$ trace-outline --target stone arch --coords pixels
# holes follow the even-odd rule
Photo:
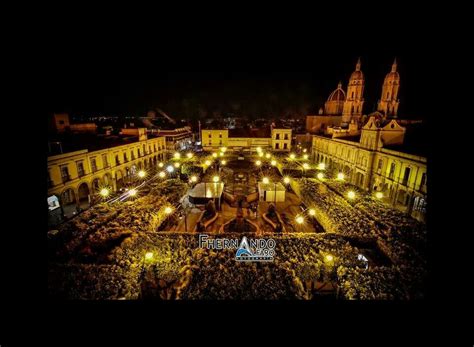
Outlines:
[[[88,208],[90,205],[90,190],[89,186],[87,182],[84,182],[80,183],[77,190],[78,202],[80,207],[84,209],[84,208]]]
[[[116,183],[117,189],[119,189],[123,187],[124,183],[124,179],[123,174],[121,170],[117,170],[115,174]]]
[[[112,177],[110,173],[106,173],[103,177],[103,181],[104,185],[108,186],[112,186]]]
[[[60,202],[65,217],[72,217],[76,211],[77,202],[76,195],[73,188],[66,188],[60,195]]]

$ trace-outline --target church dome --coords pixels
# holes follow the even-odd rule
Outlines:
[[[396,59],[395,59],[392,65],[392,67],[391,72],[390,72],[386,75],[385,80],[386,82],[391,81],[398,81],[400,80],[400,76],[397,70],[397,63]]]
[[[327,101],[329,102],[334,101],[345,101],[346,97],[344,90],[343,91],[342,86],[339,82],[338,88],[331,93]]]

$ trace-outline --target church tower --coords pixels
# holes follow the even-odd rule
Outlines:
[[[382,113],[386,116],[390,118],[397,118],[398,106],[399,106],[398,93],[400,85],[400,77],[397,71],[397,64],[396,57],[392,66],[391,72],[386,75],[383,85],[381,98],[378,102],[378,106],[377,110]]]
[[[359,57],[356,67],[356,70],[352,74],[350,78],[347,90],[346,99],[344,103],[343,109],[342,124],[349,124],[351,120],[358,121],[362,114],[363,107],[364,101],[363,97],[364,85],[364,76],[361,70],[361,62]]]

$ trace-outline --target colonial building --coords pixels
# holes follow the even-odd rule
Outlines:
[[[119,189],[141,169],[156,166],[159,161],[165,160],[166,146],[164,137],[147,138],[146,129],[135,129],[136,133],[131,136],[89,137],[80,139],[80,135],[75,135],[76,145],[71,145],[66,142],[62,143],[60,153],[51,153],[48,157],[48,197],[57,197],[60,207],[66,215],[73,213],[77,207],[85,208],[89,206],[91,196],[97,193],[99,188],[106,186],[115,191]],[[128,128],[127,132],[132,131]]]
[[[263,149],[270,149],[274,151],[291,151],[292,129],[282,128],[247,129],[241,128],[235,129],[203,129],[201,132],[202,145],[204,150],[216,150],[221,147],[225,147],[231,151],[235,151],[254,152],[259,147]]]
[[[369,120],[363,127],[360,135],[335,138],[331,135],[313,135],[312,156],[314,163],[324,163],[330,168],[344,173],[347,181],[369,191],[376,191],[383,192],[386,200],[394,206],[421,220],[425,218],[427,190],[427,162],[425,150],[423,144],[425,140],[420,134],[419,124],[409,124],[405,127],[400,125],[400,122],[394,119],[385,119],[381,113],[377,112],[369,116]]]

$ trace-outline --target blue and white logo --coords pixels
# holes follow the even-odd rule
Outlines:
[[[250,246],[249,242],[244,235],[238,249],[237,250],[235,259],[238,261],[273,261],[273,257],[275,253],[275,241],[272,239],[264,240],[266,239],[252,240],[250,242],[253,247]]]

